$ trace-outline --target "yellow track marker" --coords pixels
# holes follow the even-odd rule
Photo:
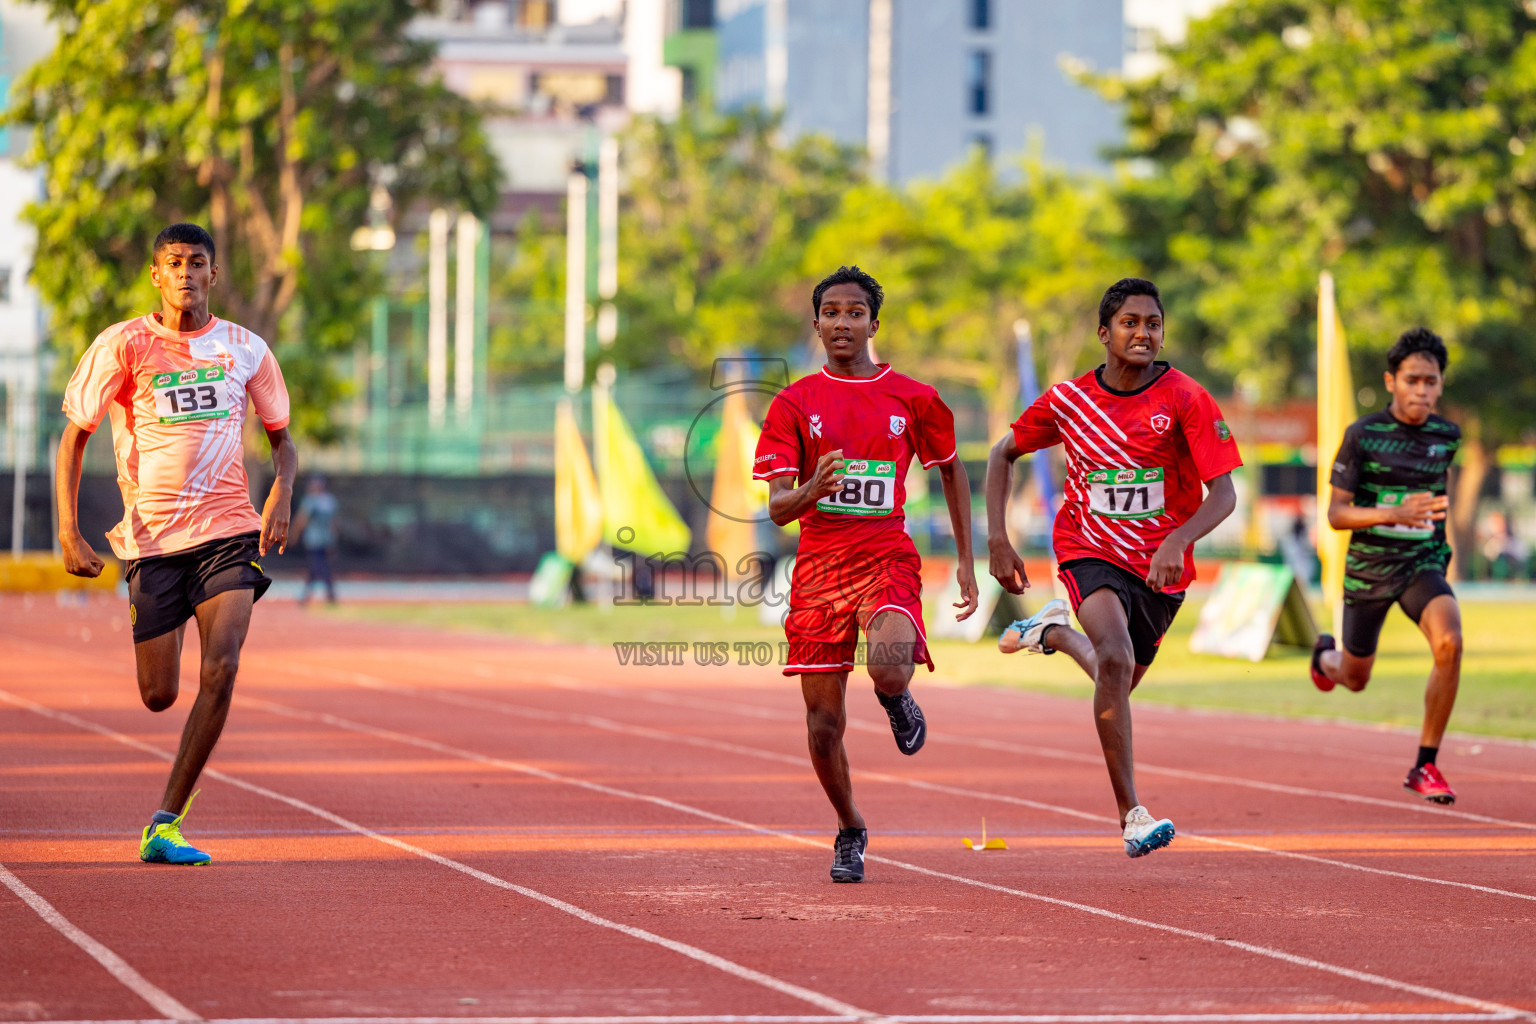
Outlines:
[[[977,852],[985,850],[1004,850],[1008,848],[1005,840],[999,838],[987,839],[986,832],[985,818],[982,818],[982,837],[979,843],[975,843],[969,838],[962,838],[964,846]]]

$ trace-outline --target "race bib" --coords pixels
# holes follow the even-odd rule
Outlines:
[[[1376,535],[1408,539],[1426,539],[1435,535],[1433,526],[1421,527],[1404,524],[1383,524],[1372,528],[1371,532]],[[1426,493],[1422,491],[1410,491],[1406,488],[1388,488],[1381,491],[1378,495],[1376,507],[1397,507],[1403,504],[1405,498],[1412,493]]]
[[[1109,469],[1090,472],[1086,480],[1089,489],[1090,511],[1096,515],[1121,519],[1135,519],[1155,517],[1164,513],[1164,471],[1162,467],[1148,468]]]
[[[159,423],[174,424],[202,420],[227,418],[231,413],[224,370],[221,366],[156,374],[152,377],[151,384]]]
[[[863,516],[884,516],[893,513],[895,505],[896,462],[858,459],[844,459],[844,476],[841,489],[817,502],[817,510],[830,513]]]

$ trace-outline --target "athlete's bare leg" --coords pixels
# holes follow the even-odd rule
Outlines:
[[[1375,653],[1363,657],[1355,656],[1342,648],[1322,652],[1318,660],[1323,673],[1334,682],[1354,692],[1362,691],[1369,682],[1375,658]],[[1459,618],[1458,620],[1457,634],[1458,640],[1458,670],[1459,668]],[[1454,683],[1451,694],[1454,700]],[[1447,707],[1447,718],[1450,711]],[[1435,602],[1431,602],[1431,608]]]
[[[186,624],[184,623],[176,629],[157,637],[134,644],[138,683],[143,703],[150,710],[157,713],[172,707],[179,693],[180,663]]]
[[[846,726],[846,698],[847,672],[832,673],[805,673],[800,676],[807,713],[808,743],[813,768],[838,817],[839,828],[866,828],[865,823],[853,800],[850,770],[843,739]]]
[[[870,621],[865,633],[867,644],[867,669],[877,692],[887,697],[897,696],[908,688],[914,671],[914,651],[917,638],[916,628],[908,616],[892,608],[879,613]]]
[[[1066,625],[1052,625],[1045,628],[1041,636],[1041,643],[1054,650],[1068,655],[1087,675],[1091,680],[1097,680],[1098,664],[1092,643],[1086,636]]]
[[[241,650],[248,631],[255,594],[250,588],[219,593],[198,605],[196,610],[201,646],[201,662],[199,691],[184,728],[179,748],[160,809],[180,814],[221,733],[228,714]]]
[[[1096,656],[1094,707],[1095,721],[1121,820],[1139,803],[1135,793],[1132,730],[1129,695],[1146,667],[1136,665],[1125,612],[1118,596],[1112,589],[1105,587],[1094,591],[1080,605],[1076,613]]]
[[[1425,693],[1425,715],[1421,736],[1421,746],[1439,748],[1458,693],[1462,646],[1462,629],[1458,603],[1452,595],[1442,594],[1431,600],[1420,617],[1419,627],[1429,642],[1434,661]]]

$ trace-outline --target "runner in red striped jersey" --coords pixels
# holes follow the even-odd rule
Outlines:
[[[1135,858],[1167,845],[1175,833],[1171,821],[1154,819],[1136,799],[1129,695],[1145,674],[1195,575],[1191,544],[1214,529],[1236,507],[1231,471],[1242,464],[1237,447],[1215,401],[1197,382],[1156,358],[1163,344],[1163,307],[1152,282],[1128,277],[1111,286],[1100,303],[1098,336],[1105,347],[1106,363],[1082,377],[1055,385],[1030,406],[991,451],[986,484],[990,572],[1008,591],[1020,595],[1029,584],[1022,561],[1004,529],[1012,463],[1024,453],[1062,443],[1068,468],[1053,540],[1060,575],[1084,633],[1073,631],[1065,603],[1056,599],[1005,632],[999,646],[1003,651],[1067,652],[1095,682],[1095,722],[1120,813],[1126,852]]]

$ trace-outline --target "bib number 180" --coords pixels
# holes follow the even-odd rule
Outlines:
[[[817,509],[829,513],[866,516],[883,516],[892,513],[895,503],[895,462],[847,459],[844,464],[844,476],[841,489],[817,502]]]

